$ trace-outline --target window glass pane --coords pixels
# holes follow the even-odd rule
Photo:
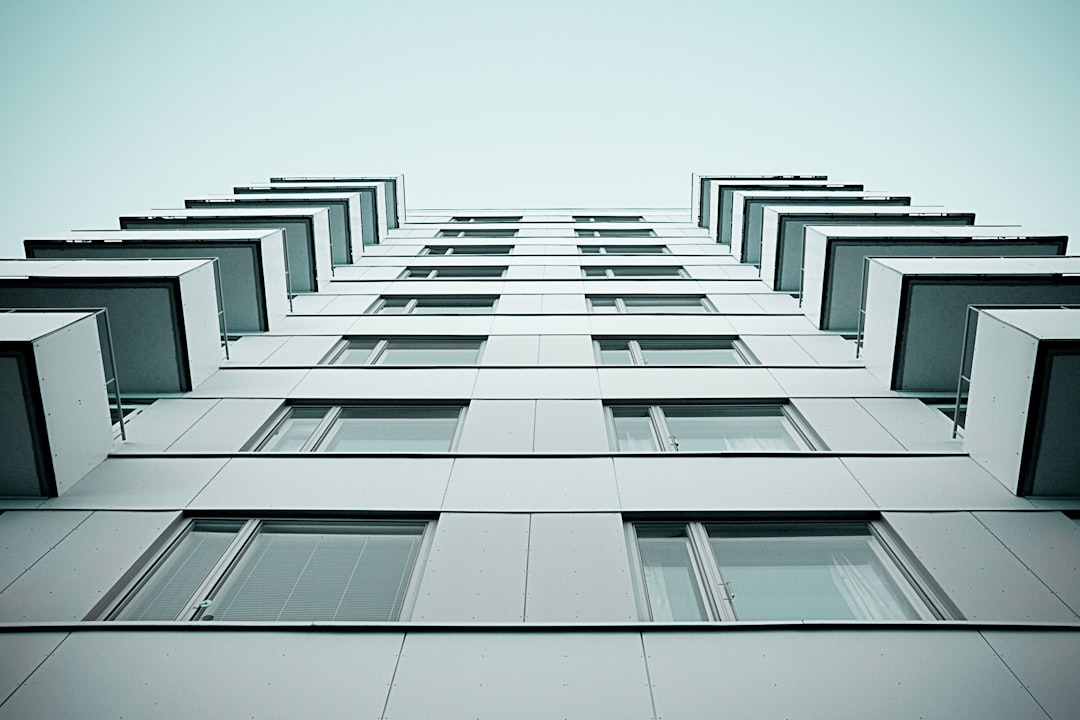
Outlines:
[[[655,528],[637,527],[638,542],[650,612],[654,621],[699,621],[708,619],[699,584],[692,562],[691,549],[683,528]]]
[[[420,298],[412,314],[489,314],[493,311],[494,300],[490,298]]]
[[[632,452],[644,451],[645,452],[658,450],[657,440],[648,408],[642,407],[614,407],[612,411],[617,448],[618,450]]]
[[[120,620],[146,620],[169,621],[179,619],[182,613],[193,612],[193,595],[228,548],[243,523],[235,521],[197,521],[192,527],[154,570],[152,574],[139,588],[136,594],[114,618]]]
[[[486,255],[509,254],[512,246],[494,246],[476,245],[474,246],[455,246],[453,254],[459,255]]]
[[[601,250],[599,246],[579,246],[579,251],[583,254],[600,254]]]
[[[434,269],[431,268],[414,267],[410,268],[407,268],[404,277],[410,279],[424,279],[429,277]]]
[[[588,297],[588,301],[591,312],[598,313],[614,313],[618,312],[616,298],[612,297]]]
[[[397,619],[421,538],[422,526],[396,528],[392,526],[368,528],[349,524],[267,522],[247,548],[233,570],[220,587],[203,619],[254,621],[387,621]]]
[[[583,270],[585,277],[607,277],[607,269],[602,267],[584,267]]]
[[[505,267],[448,267],[444,268],[439,268],[436,273],[436,277],[444,279],[457,278],[495,278],[502,277],[505,271]]]
[[[665,406],[662,410],[680,451],[732,451],[741,450],[756,451],[765,450],[780,451],[805,449],[779,407],[773,406],[733,406],[729,407]]]
[[[443,255],[448,254],[450,248],[446,247],[430,247],[430,245],[427,249],[427,254],[432,255]]]
[[[617,267],[611,269],[613,274],[617,277],[681,277],[681,268],[677,267]]]
[[[441,406],[411,407],[359,407],[345,408],[319,446],[319,450],[325,452],[399,452],[422,451],[444,452],[449,450],[455,433],[461,408]]]
[[[370,356],[371,352],[377,344],[377,341],[373,339],[353,339],[347,341],[346,348],[334,359],[333,364],[340,365],[361,365],[365,363]]]
[[[476,365],[479,355],[481,342],[477,340],[465,340],[447,339],[438,341],[426,340],[389,340],[385,349],[378,357],[377,364],[390,365]]]
[[[863,524],[842,524],[814,527],[791,525],[768,524],[764,527],[720,525],[709,528],[710,541],[725,580],[729,585],[737,618],[741,620],[882,620],[917,619],[921,616],[902,590],[897,572]]]
[[[638,341],[646,364],[661,365],[721,365],[742,364],[742,359],[729,341],[723,340],[705,342],[690,340],[662,340],[651,339]]]
[[[598,354],[600,363],[606,365],[632,365],[633,361],[628,342],[623,340],[605,340],[597,342]]]
[[[627,215],[596,215],[592,216],[582,215],[574,215],[572,219],[576,222],[638,222],[643,221],[643,216]]]
[[[704,313],[705,309],[701,302],[701,298],[693,296],[641,296],[623,298],[628,312],[633,313]]]
[[[401,298],[385,298],[382,304],[378,309],[376,313],[383,314],[401,314],[405,313],[412,298],[399,297]]]
[[[325,407],[296,407],[289,410],[287,417],[268,435],[259,449],[263,451],[282,452],[298,452],[320,423],[329,409]]]

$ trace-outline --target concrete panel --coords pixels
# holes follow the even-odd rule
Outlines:
[[[978,621],[1015,621],[1076,623],[1079,618],[1026,567],[971,513],[886,513],[886,519],[960,610],[966,619]]]
[[[647,633],[643,635],[657,716],[665,720],[714,719],[722,708],[724,718],[865,718],[898,719],[926,718],[1045,719],[1043,712],[976,631],[872,630],[845,630],[691,633]]]
[[[725,318],[731,327],[731,331],[741,336],[757,334],[807,334],[815,332],[816,328],[804,316],[790,315],[733,315]]]
[[[765,368],[738,366],[725,366],[713,368],[646,367],[622,367],[600,368],[598,372],[603,399],[614,399],[663,398],[667,399],[690,398],[710,399],[767,398],[782,398],[787,395]]]
[[[731,293],[727,294],[715,294],[711,293],[706,296],[719,314],[758,314],[763,312],[763,308],[747,295],[735,294]]]
[[[600,400],[537,400],[536,405],[536,419],[533,449],[537,452],[584,452],[607,453],[609,446],[603,408]]]
[[[170,510],[186,506],[224,466],[227,460],[223,458],[134,458],[110,457],[79,482],[65,496],[47,501],[42,507],[50,510],[64,508],[155,510]]]
[[[135,415],[126,420],[127,440],[116,444],[113,449],[113,453],[133,453],[162,452],[207,413],[220,400],[214,399],[158,399]]]
[[[327,315],[356,315],[363,314],[372,304],[378,297],[374,295],[340,295],[332,299],[320,312],[320,314]],[[333,289],[333,285],[327,289]]]
[[[181,720],[194,717],[219,718],[380,717],[402,643],[402,633],[365,633],[361,634],[233,632],[220,629],[214,632],[74,632],[0,709],[0,718],[156,718]]]
[[[313,366],[319,363],[341,339],[341,335],[321,336],[300,336],[288,338],[281,347],[269,355],[262,364],[266,366]]]
[[[903,446],[874,419],[857,401],[847,398],[810,398],[792,401],[794,408],[807,422],[815,434],[823,440],[827,449],[837,452],[903,452]]]
[[[6,511],[0,517],[0,591],[5,589],[73,531],[91,515],[87,512],[56,512]]]
[[[1052,720],[1070,720],[1077,715],[1077,699],[1076,667],[1080,667],[1080,634],[1068,631],[990,631],[981,633],[986,641]]]
[[[0,592],[0,622],[70,622],[82,619],[102,597],[136,562],[179,515],[172,512],[110,512],[98,511],[91,515],[13,583]]]
[[[499,299],[496,309],[497,314],[502,315],[525,314],[538,314],[542,312],[541,299],[541,295],[535,295],[516,294],[512,295],[502,295]]]
[[[819,364],[841,364],[848,363],[861,364],[861,360],[855,357],[855,343],[838,335],[819,334],[815,335],[799,335],[792,338]]]
[[[590,330],[590,317],[583,315],[564,315],[562,316],[495,316],[490,326],[492,335],[536,334],[541,335],[564,334],[588,334]]]
[[[735,317],[726,317],[716,314],[652,316],[627,314],[623,315],[612,314],[608,315],[599,314],[587,316],[588,327],[586,331],[597,336],[630,336],[654,334],[687,335],[735,335],[734,323]]]
[[[584,314],[587,310],[584,295],[578,294],[567,294],[563,295],[542,295],[541,310],[544,314]]]
[[[671,510],[696,512],[716,510],[862,510],[874,508],[874,504],[839,459],[823,457],[733,457],[615,457],[614,462],[619,494],[624,511],[656,511]]]
[[[381,367],[361,368],[318,368],[308,371],[306,377],[290,392],[284,394],[290,397],[313,399],[322,398],[345,399],[406,399],[411,398],[438,399],[468,399],[473,393],[473,387],[476,382],[477,370],[460,368],[435,368],[393,369]]]
[[[537,361],[540,336],[532,335],[497,335],[489,337],[484,348],[481,364],[485,366],[535,366]]]
[[[958,456],[918,457],[882,457],[844,458],[843,462],[881,509],[902,510],[952,510],[978,508],[995,509],[1030,509],[1032,505],[1010,493],[988,473],[968,457]]]
[[[817,364],[811,356],[789,336],[769,335],[748,335],[741,340],[762,365],[771,366],[787,365],[804,366]]]
[[[427,563],[423,569],[419,590],[411,619],[415,621],[452,622],[523,622],[529,533],[529,514],[443,513],[439,518]],[[446,708],[436,704],[442,717],[447,717]],[[460,686],[463,675],[451,672]],[[462,657],[455,657],[454,662],[459,671]],[[429,687],[424,693],[430,701],[432,691]]]
[[[561,514],[533,514],[530,530],[528,576],[525,618],[527,622],[632,622],[638,619],[622,517],[616,513],[583,513]]]
[[[533,448],[534,423],[536,402],[532,400],[474,400],[470,404],[466,414],[457,447],[458,452],[531,452]]]
[[[587,366],[596,364],[590,335],[551,335],[540,337],[539,346],[538,365],[543,366]]]
[[[600,397],[600,387],[597,377],[597,371],[593,369],[545,369],[523,370],[482,369],[478,373],[473,395],[478,398],[526,398],[535,399],[548,398],[553,399],[596,398]]]
[[[410,633],[406,639],[385,714],[387,720],[469,720],[480,718],[511,718],[525,720],[618,718],[622,720],[652,720],[653,714],[639,633],[555,633]]]
[[[435,316],[431,315],[364,315],[353,320],[341,334],[382,336],[397,334],[422,335],[454,335],[487,336],[491,333],[495,319],[490,315]],[[501,334],[535,334],[535,331],[523,330],[509,330]],[[511,327],[522,318],[506,318]]]
[[[915,398],[864,398],[856,401],[883,427],[908,450],[914,452],[963,452],[963,444],[961,440],[952,438],[952,422],[944,414]]]
[[[211,376],[191,393],[190,397],[241,398],[281,398],[289,396],[291,391],[303,380],[309,371],[302,369],[261,369],[222,369]]]
[[[222,361],[222,365],[237,364],[258,364],[262,363],[285,343],[287,338],[278,336],[256,335],[242,337],[234,341],[230,341],[230,360]]]
[[[236,452],[248,442],[264,424],[267,418],[281,406],[280,399],[222,399],[167,449],[171,452]]]
[[[787,369],[780,368],[768,371],[783,390],[788,397],[865,397],[896,396],[879,379],[863,368],[833,368]]]
[[[196,509],[289,510],[295,511],[335,509],[346,510],[399,510],[426,511],[437,510],[442,504],[452,463],[449,459],[334,458],[315,456],[310,457],[234,458],[189,505]]]
[[[1080,617],[1080,526],[1076,521],[1058,512],[975,512],[975,517],[1061,600]]]
[[[0,634],[0,697],[4,702],[59,645],[67,637],[67,633],[20,632]]]
[[[569,510],[618,510],[619,504],[612,463],[609,458],[482,459],[460,458],[455,461],[443,505],[444,510],[528,511]]]

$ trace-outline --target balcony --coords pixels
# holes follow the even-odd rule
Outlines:
[[[1029,308],[1025,309],[987,309],[979,312],[978,330],[975,336],[965,440],[970,455],[1016,495],[1080,497],[1080,445],[1076,439],[1077,421],[1080,416],[1080,309]]]
[[[105,458],[112,443],[112,433],[99,334],[98,316],[91,312],[0,312],[0,413],[4,427],[0,435],[0,496],[54,497],[65,491]],[[90,360],[86,362],[72,362],[73,358]]]
[[[854,332],[858,329],[866,257],[938,256],[1008,256],[1065,255],[1067,236],[1027,233],[1015,226],[960,226],[946,227],[894,225],[890,226],[808,226],[805,231],[805,242],[801,288],[801,302],[803,313],[822,330]]]
[[[293,293],[319,292],[332,278],[332,266],[329,213],[326,208],[269,208],[261,209],[233,208],[207,208],[203,209],[177,209],[155,210],[148,214],[120,217],[120,227],[125,230],[268,229],[284,229],[289,273],[289,291]]]
[[[918,393],[951,394],[957,390],[968,305],[1078,304],[1080,300],[1080,257],[1039,257],[1005,258],[966,257],[962,258],[871,258],[868,263],[862,355],[869,370],[894,390]]]
[[[0,261],[0,307],[27,309],[43,308],[108,309],[118,378],[122,392],[133,394],[160,394],[190,391],[217,369],[222,356],[221,339],[213,261],[208,260],[82,260],[76,261],[24,260]],[[105,367],[110,367],[113,357],[104,357]],[[108,341],[100,343],[107,355]]]
[[[232,333],[268,332],[288,311],[284,246],[284,231],[280,229],[249,229],[245,230],[87,231],[24,240],[26,256],[33,259],[96,259],[119,258],[139,259],[156,258],[166,259],[215,257],[219,260],[220,285],[228,331]]]

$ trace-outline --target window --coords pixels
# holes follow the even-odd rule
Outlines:
[[[583,273],[586,278],[684,278],[688,276],[682,266],[624,266],[622,267],[582,267]]]
[[[401,277],[407,279],[471,279],[502,278],[507,268],[495,266],[489,267],[458,267],[449,266],[445,267],[407,267]]]
[[[594,338],[594,346],[597,362],[604,365],[735,365],[748,363],[749,352],[734,338],[705,337],[701,338],[641,338],[635,339],[613,338]]]
[[[650,229],[576,229],[575,232],[578,237],[595,237],[599,238],[608,237],[624,238],[645,237],[655,237],[656,233]]]
[[[400,619],[428,523],[421,521],[392,522],[336,520],[234,519],[195,519],[187,523],[132,587],[120,588],[120,600],[105,617],[112,620],[173,621],[177,620],[278,622],[293,621],[391,621]]]
[[[778,404],[714,404],[705,405],[608,405],[612,445],[616,450],[630,452],[651,452],[798,451],[811,449],[811,445],[798,427],[786,405]]]
[[[516,216],[455,216],[451,218],[451,222],[486,223],[504,223],[521,222],[524,216],[518,215]]]
[[[400,296],[385,296],[380,298],[369,312],[379,314],[447,314],[451,315],[470,314],[491,314],[495,309],[496,298],[489,296],[453,296],[449,297],[435,296],[416,297]]]
[[[518,230],[514,228],[506,228],[504,229],[442,229],[437,233],[436,237],[493,237],[497,238],[502,237],[512,237],[516,235]]]
[[[576,222],[639,222],[643,221],[643,217],[638,215],[574,215],[572,219]]]
[[[899,620],[935,619],[943,617],[900,558],[899,545],[878,522],[696,522],[692,523],[638,523],[632,526],[640,589],[651,621]]]
[[[512,246],[498,245],[474,245],[470,246],[428,246],[420,253],[424,255],[507,255],[511,253]]]
[[[431,337],[408,337],[404,338],[347,338],[337,345],[321,364],[348,365],[383,365],[402,366],[417,365],[428,366],[473,365],[478,363],[484,342],[484,338],[452,337],[435,338]]]
[[[300,405],[287,407],[271,421],[269,430],[260,434],[250,445],[260,452],[380,452],[385,453],[406,452],[448,452],[453,446],[464,407],[459,405],[426,404],[422,405],[358,405],[336,406]]]
[[[590,312],[597,313],[698,313],[714,312],[713,308],[704,297],[691,295],[679,296],[647,295],[649,296],[586,296]]]
[[[654,254],[671,254],[666,246],[660,245],[579,245],[578,249],[583,254],[637,255]]]

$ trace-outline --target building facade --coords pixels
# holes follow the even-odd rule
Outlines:
[[[975,215],[816,176],[759,177],[694,175],[690,209],[406,210],[403,178],[279,178],[120,220],[120,229],[26,239],[26,259],[0,260],[0,353],[5,448],[0,521],[0,717],[707,718],[1075,718],[1080,711],[1080,474],[1077,463],[1080,265],[1062,236],[1012,226],[977,226]]]

